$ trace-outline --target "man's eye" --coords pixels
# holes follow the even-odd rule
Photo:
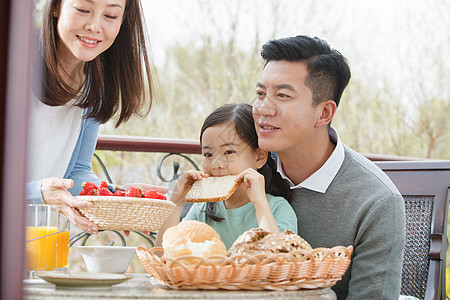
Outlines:
[[[286,94],[281,93],[277,95],[279,96],[277,97],[284,98],[289,98],[290,96]]]
[[[226,152],[225,150],[225,155],[229,155],[235,153],[235,151],[233,150],[227,150]]]
[[[258,99],[264,98],[265,97],[265,93],[261,92],[262,91],[257,91],[256,94]]]
[[[203,156],[206,157],[210,157],[213,155],[210,153],[204,153]]]

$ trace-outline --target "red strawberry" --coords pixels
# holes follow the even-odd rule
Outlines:
[[[154,190],[151,190],[144,193],[143,197],[145,198],[158,199],[163,200],[167,200],[167,199],[163,194],[159,193],[158,192]]]
[[[124,197],[125,195],[124,191],[120,189],[119,189],[115,192],[114,192],[113,196],[117,196]]]
[[[141,189],[138,187],[131,187],[126,190],[125,195],[127,197],[142,197],[143,194]]]
[[[95,189],[91,189],[85,193],[87,194],[85,195],[97,195],[97,189],[93,188]]]
[[[86,195],[86,191],[84,189],[80,191],[79,195]]]
[[[107,182],[103,181],[101,181],[99,185],[96,187],[101,188],[108,188],[108,186]]]
[[[106,188],[104,187],[100,187],[99,189],[98,187],[97,194],[99,196],[112,196],[113,194],[113,192],[112,194],[106,186]]]
[[[150,190],[150,191],[145,192],[143,196],[145,198],[158,199],[156,198],[158,193],[154,190]]]
[[[83,182],[82,185],[83,188],[86,193],[91,190],[94,189],[96,189],[97,188],[95,184],[91,182]]]

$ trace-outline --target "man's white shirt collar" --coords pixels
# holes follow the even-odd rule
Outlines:
[[[283,179],[287,180],[289,185],[291,189],[304,188],[318,192],[325,193],[327,189],[336,175],[342,165],[345,156],[344,149],[343,145],[336,131],[330,126],[329,135],[331,141],[336,142],[336,146],[334,150],[328,159],[321,168],[314,173],[298,185],[294,185],[292,181],[286,176],[282,168],[281,160],[278,157],[277,164],[277,171]]]

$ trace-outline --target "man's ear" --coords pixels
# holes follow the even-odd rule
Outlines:
[[[320,127],[326,125],[328,125],[332,120],[336,112],[337,108],[336,102],[332,100],[327,100],[322,102],[318,105],[321,110],[321,113],[316,123],[315,127]]]
[[[257,158],[256,162],[257,164],[257,168],[255,169],[259,169],[265,165],[267,161],[268,157],[268,151],[265,151],[259,148],[256,149]]]

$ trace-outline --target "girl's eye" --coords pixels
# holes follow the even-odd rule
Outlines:
[[[114,20],[118,18],[117,16],[107,15],[105,15],[106,18],[113,19]]]
[[[227,150],[226,152],[225,150],[225,155],[229,155],[235,153],[235,151],[233,150]]]
[[[210,157],[213,155],[210,153],[204,153],[203,156],[206,157]]]
[[[78,8],[76,8],[76,10],[82,13],[89,13],[89,11],[87,10],[82,9]]]

